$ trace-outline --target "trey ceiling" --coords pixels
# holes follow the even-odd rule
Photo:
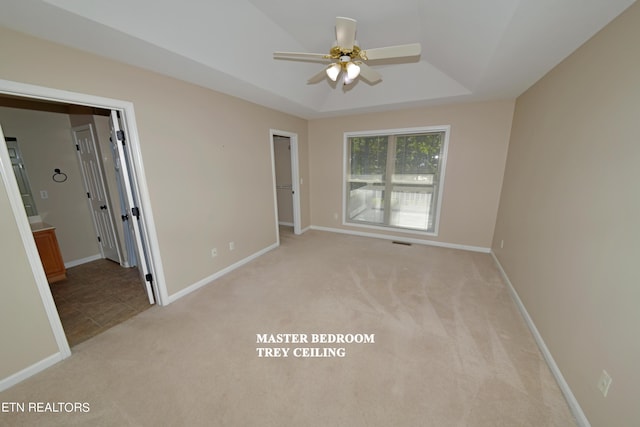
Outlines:
[[[282,0],[0,0],[0,25],[188,81],[304,118],[314,118],[465,101],[513,98],[519,95],[634,2],[627,0]],[[308,79],[322,69],[322,63],[274,60],[273,51],[327,53],[335,40],[335,16],[357,19],[357,42],[364,49],[419,42],[422,46],[422,56],[405,63],[391,60],[371,65],[382,75],[382,81],[372,86],[361,80],[344,87],[326,80],[308,85]]]

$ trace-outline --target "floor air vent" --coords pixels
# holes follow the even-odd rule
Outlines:
[[[392,241],[393,244],[408,246],[410,246],[413,244],[406,242],[396,241]]]

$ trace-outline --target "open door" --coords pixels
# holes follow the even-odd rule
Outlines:
[[[148,256],[149,241],[145,231],[145,222],[138,196],[136,192],[137,185],[130,161],[131,157],[130,148],[127,143],[128,139],[125,132],[126,126],[123,125],[121,116],[118,111],[112,109],[111,115],[112,139],[116,146],[120,167],[122,174],[125,178],[122,182],[125,192],[129,218],[131,219],[138,259],[138,267],[145,284],[145,285],[150,304],[155,304],[155,295],[159,295],[157,287],[154,281],[154,276],[151,263]]]
[[[118,141],[111,136],[110,143],[112,158],[114,162],[115,176],[118,192],[120,210],[119,214],[123,222],[123,229],[124,252],[123,257],[125,262],[124,267],[137,267],[137,258],[135,244],[135,240],[133,237],[133,228],[129,220],[127,200],[125,196],[124,181],[129,178],[124,176],[120,164],[120,160],[117,149]],[[113,135],[113,128],[111,132]]]

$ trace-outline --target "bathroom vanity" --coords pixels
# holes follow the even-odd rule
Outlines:
[[[48,282],[51,283],[66,279],[66,269],[60,251],[54,227],[46,223],[40,222],[36,223],[32,223],[31,226],[34,238],[41,260]]]

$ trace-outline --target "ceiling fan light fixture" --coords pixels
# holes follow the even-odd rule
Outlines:
[[[336,81],[340,73],[341,69],[340,65],[338,63],[334,63],[327,67],[326,72],[327,76],[333,81]]]
[[[346,71],[349,79],[352,80],[356,79],[359,76],[360,72],[360,67],[356,64],[353,62],[349,62],[346,66]]]

